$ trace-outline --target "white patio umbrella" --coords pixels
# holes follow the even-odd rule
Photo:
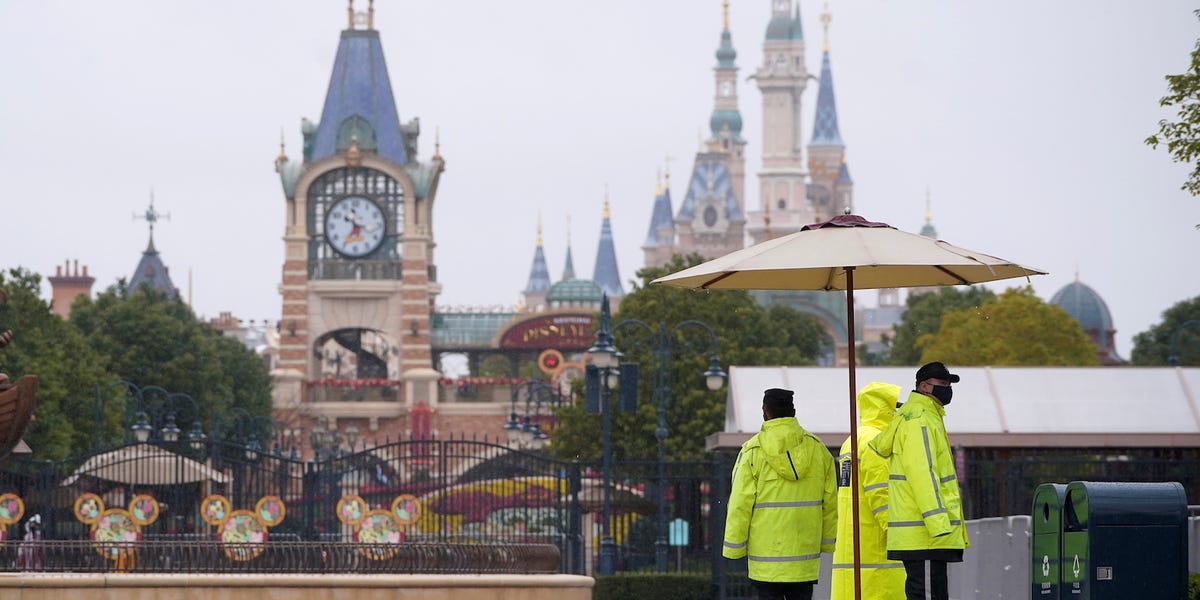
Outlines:
[[[971,284],[1041,274],[1046,272],[927,237],[901,231],[884,223],[870,222],[858,215],[841,215],[825,222],[805,226],[799,231],[743,249],[653,281],[657,284],[696,289],[737,289],[846,291],[849,350],[849,400],[853,513],[858,514],[858,463],[854,330],[854,290]],[[855,598],[860,598],[859,526],[856,518],[853,526]]]
[[[210,480],[219,483],[229,482],[228,476],[204,464],[160,447],[147,444],[136,444],[93,456],[86,461],[61,483],[62,487],[71,485],[81,477],[88,476],[120,483],[140,485],[172,485]]]

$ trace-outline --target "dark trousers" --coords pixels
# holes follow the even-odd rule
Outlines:
[[[762,582],[751,580],[757,591],[757,595],[760,600],[812,600],[815,582]]]
[[[929,600],[949,600],[947,562],[935,560],[904,560],[903,562],[907,577],[905,585],[906,600],[926,600],[926,589],[930,591]],[[929,576],[927,582],[926,575],[926,563],[929,568]]]

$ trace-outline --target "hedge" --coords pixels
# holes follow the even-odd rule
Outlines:
[[[610,576],[597,578],[593,591],[593,600],[637,600],[649,598],[656,600],[710,600],[712,596],[712,580],[708,575],[643,573],[620,573]]]

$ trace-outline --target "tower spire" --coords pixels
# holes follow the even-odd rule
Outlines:
[[[723,0],[722,4],[723,22],[723,30],[727,32],[730,28],[729,11],[729,0]]]
[[[571,223],[569,212],[567,215],[567,245],[566,256],[562,278],[563,281],[575,279],[575,273],[573,263],[573,259],[571,247]]]
[[[604,292],[613,297],[619,297],[624,295],[620,279],[611,227],[608,194],[606,183],[603,217],[596,261],[593,274],[593,279],[601,288]]]
[[[823,10],[820,16],[820,20],[822,24],[824,36],[823,41],[823,52],[829,52],[829,25],[832,18],[827,1],[823,5]]]

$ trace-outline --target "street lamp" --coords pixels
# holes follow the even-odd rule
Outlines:
[[[611,390],[624,378],[626,385],[621,387],[620,409],[624,412],[632,412],[636,407],[636,365],[620,365],[620,356],[612,342],[610,309],[607,294],[602,294],[600,321],[595,345],[586,352],[589,364],[585,374],[586,400],[589,414],[599,412],[602,417],[602,460],[603,482],[602,535],[598,570],[601,575],[612,575],[615,570],[616,546],[611,534],[611,474],[612,464],[611,432],[612,422]],[[627,377],[622,378],[622,370]]]
[[[1200,320],[1189,320],[1182,323],[1172,331],[1169,340],[1169,350],[1168,361],[1171,366],[1178,366],[1179,358],[1176,351],[1179,335],[1186,329],[1200,326]]]
[[[561,404],[560,392],[553,386],[539,380],[527,380],[512,387],[511,398],[511,410],[508,421],[503,425],[508,443],[522,448],[540,449],[550,436],[541,427],[540,419],[543,402],[554,406]],[[522,388],[525,390],[525,409],[523,417],[518,415],[517,406]]]
[[[667,537],[666,506],[665,443],[669,433],[667,422],[667,410],[671,402],[671,362],[674,356],[692,349],[710,353],[709,368],[702,373],[707,390],[719,391],[724,384],[726,373],[722,370],[717,353],[717,336],[710,326],[700,320],[686,320],[669,327],[662,323],[652,326],[641,320],[627,319],[617,324],[612,330],[614,334],[621,329],[629,327],[640,329],[648,335],[636,343],[642,346],[649,346],[654,359],[653,395],[657,413],[657,424],[655,435],[657,440],[658,508],[657,537],[655,543],[655,563],[657,572],[667,572],[669,567],[669,545]],[[699,348],[683,339],[682,334],[685,329],[696,329],[707,333],[708,343],[705,348]]]

